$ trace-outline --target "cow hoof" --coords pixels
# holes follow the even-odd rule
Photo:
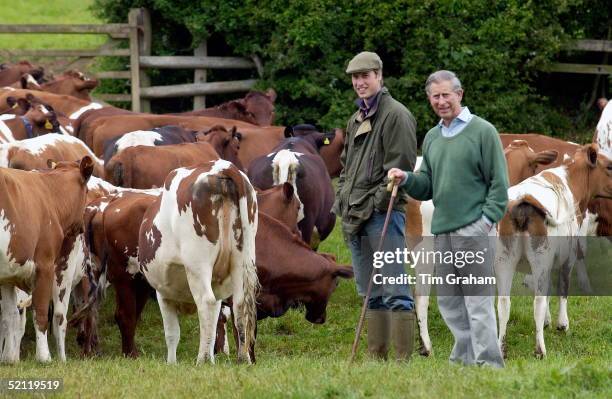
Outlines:
[[[432,350],[425,347],[426,346],[421,346],[419,350],[419,352],[420,356],[427,357],[431,356],[432,352]]]
[[[558,331],[561,332],[565,332],[565,333],[569,332],[569,326],[567,325],[558,325],[557,328]]]
[[[534,352],[534,356],[538,359],[544,359],[546,356],[545,352],[540,348],[536,347],[535,351]]]

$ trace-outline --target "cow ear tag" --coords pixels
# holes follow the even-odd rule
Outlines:
[[[15,103],[12,107],[12,109],[14,109],[18,107],[18,103]]]
[[[323,142],[324,145],[329,145],[330,143],[329,139],[327,138],[325,138]]]
[[[48,120],[46,120],[44,127],[47,129],[52,129],[53,127],[52,123]]]
[[[49,159],[47,162],[47,165],[49,169],[56,169],[54,168],[58,165],[57,164],[56,162]]]

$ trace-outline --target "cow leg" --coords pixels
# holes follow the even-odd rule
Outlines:
[[[531,266],[536,290],[534,301],[534,315],[536,330],[536,340],[535,353],[536,357],[541,358],[546,357],[546,351],[544,339],[544,326],[548,304],[548,291],[550,287],[550,272],[555,255],[554,246],[551,246],[551,242],[547,239],[537,252],[528,245],[527,256]]]
[[[133,290],[133,280],[127,281],[124,277],[120,281],[116,281],[114,285],[116,301],[115,318],[120,330],[122,342],[122,352],[124,356],[136,358],[139,354],[135,344],[135,331],[137,319],[136,313],[137,305],[136,306],[135,290]]]
[[[167,348],[167,364],[176,364],[176,353],[180,337],[180,327],[178,317],[178,312],[176,306],[172,302],[167,300],[158,292],[156,292],[158,302],[163,321],[165,337]]]
[[[557,330],[567,332],[569,329],[569,318],[567,312],[567,305],[569,290],[569,284],[571,269],[569,262],[565,262],[562,266],[560,270],[561,276],[560,274],[559,285],[560,283],[559,292],[560,297],[559,300],[559,312],[558,317]]]
[[[510,291],[511,291],[513,277],[521,254],[521,243],[519,237],[508,236],[499,238],[499,243],[496,251],[495,270],[497,279],[498,295],[498,300],[497,307],[499,323],[499,336],[498,341],[504,358],[507,358],[506,338],[507,328],[511,307]]]
[[[21,322],[19,312],[17,306],[17,288],[11,285],[2,285],[0,288],[1,301],[0,308],[1,325],[0,330],[1,337],[0,348],[2,350],[1,357],[1,362],[14,363],[19,362],[20,352],[20,345],[22,334],[20,330]]]
[[[37,265],[34,289],[33,294],[33,319],[36,337],[36,359],[42,362],[47,362],[51,360],[51,356],[49,350],[47,338],[49,306],[51,300],[54,281],[53,266]]]
[[[430,356],[432,353],[432,345],[428,330],[428,310],[431,286],[430,284],[424,284],[420,276],[425,275],[433,275],[434,271],[433,263],[420,262],[419,261],[415,267],[416,283],[415,296],[416,310],[421,342],[420,355],[425,356]]]

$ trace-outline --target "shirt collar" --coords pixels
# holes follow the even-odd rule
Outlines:
[[[355,100],[355,104],[359,107],[361,117],[364,119],[371,116],[376,112],[380,98],[383,92],[386,92],[386,89],[383,87],[374,95],[370,97],[364,101],[364,99],[359,98]],[[365,105],[367,101],[368,105]]]
[[[458,116],[454,119],[453,119],[449,125],[453,124],[456,120],[466,123],[468,122],[471,115],[471,113],[468,108],[467,105],[466,107],[462,107],[462,110]],[[440,127],[444,127],[443,121],[441,118],[438,124]]]

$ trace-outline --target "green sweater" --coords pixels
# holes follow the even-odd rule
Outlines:
[[[460,133],[452,137],[443,137],[439,126],[432,128],[427,134],[423,143],[423,160],[419,170],[415,173],[409,172],[404,186],[408,194],[419,201],[432,199],[435,207],[431,229],[433,234],[448,233],[471,223],[485,215],[493,222],[497,222],[503,217],[508,200],[507,193],[508,186],[507,167],[500,139],[494,126],[475,115]]]

